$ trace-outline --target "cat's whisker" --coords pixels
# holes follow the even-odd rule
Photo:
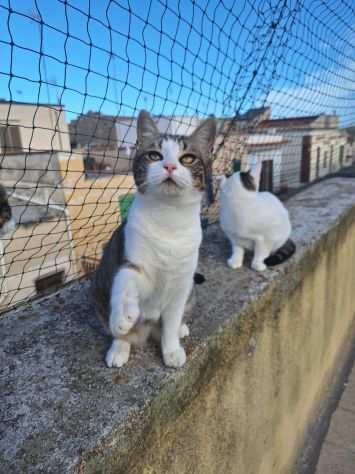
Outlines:
[[[184,177],[180,177],[176,179],[176,181],[177,183],[185,186],[186,187],[190,185],[191,183],[192,182],[188,179],[184,179]]]

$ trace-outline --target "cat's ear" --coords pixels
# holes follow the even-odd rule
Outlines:
[[[259,188],[261,172],[262,168],[262,162],[260,161],[256,164],[251,166],[251,167],[249,171],[254,180],[256,188],[258,189]]]
[[[190,145],[196,146],[199,149],[204,153],[210,154],[212,150],[216,136],[216,120],[212,117],[207,118],[209,119],[204,120],[194,132],[187,139]]]
[[[139,148],[145,148],[155,143],[158,139],[159,135],[159,131],[154,121],[149,113],[145,110],[141,110],[138,116],[137,123],[137,142]]]

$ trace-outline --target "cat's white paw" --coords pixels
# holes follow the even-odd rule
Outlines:
[[[185,351],[181,346],[180,348],[173,352],[164,353],[163,356],[164,362],[166,366],[175,368],[179,368],[183,366],[185,364],[186,360],[186,355]]]
[[[254,270],[260,272],[264,271],[268,268],[267,267],[264,263],[260,262],[252,262],[252,265],[251,265]]]
[[[228,266],[233,269],[237,269],[242,267],[242,263],[241,261],[236,259],[232,257],[230,257],[227,261]]]
[[[189,336],[190,332],[188,327],[187,324],[182,324],[180,327],[179,333],[179,337],[182,339]]]
[[[132,328],[136,323],[140,315],[140,311],[138,303],[138,299],[131,299],[129,300],[123,300],[122,302],[116,310],[111,312],[110,319],[110,328],[113,335],[117,337],[118,336],[127,334]]]
[[[119,368],[128,362],[130,353],[129,348],[127,348],[124,341],[121,345],[118,341],[114,341],[111,346],[106,355],[105,359],[106,365],[110,368],[115,367]]]

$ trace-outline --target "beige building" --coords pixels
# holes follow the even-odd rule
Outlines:
[[[345,157],[347,163],[352,164],[355,162],[355,127],[349,127],[343,130],[344,135],[346,136],[346,140]]]
[[[56,206],[47,206],[21,198],[17,196],[9,199],[16,225],[16,230],[2,237],[0,244],[0,312],[12,305],[38,295],[43,295],[58,288],[77,273],[75,256],[71,239],[70,223],[64,211]]]
[[[28,153],[27,154],[7,155],[2,159],[3,167],[0,171],[0,181],[9,189],[26,201],[66,213],[71,234],[72,246],[75,253],[76,271],[80,273],[85,270],[85,262],[95,261],[100,258],[103,244],[108,240],[120,221],[120,216],[132,199],[134,188],[133,178],[131,174],[114,175],[104,172],[93,174],[86,171],[84,165],[85,156],[79,153],[57,152]]]
[[[57,151],[70,151],[70,139],[68,126],[66,122],[64,109],[62,105],[48,104],[35,104],[20,102],[14,102],[0,101],[0,154],[17,154],[22,152]]]
[[[303,184],[314,181],[351,164],[353,159],[352,153],[346,133],[339,128],[339,116],[322,114],[308,117],[296,117],[281,119],[271,119],[271,109],[267,108],[252,109],[246,113],[235,118],[220,119],[219,132],[216,143],[216,158],[214,162],[214,174],[229,173],[236,169],[244,169],[254,162],[259,160],[263,162],[263,170],[262,179],[266,184],[265,188],[276,191],[299,187]]]
[[[133,198],[134,184],[132,174],[112,174],[106,169],[89,171],[85,165],[86,153],[71,153],[67,123],[66,125],[63,107],[17,103],[0,102],[0,181],[9,191],[10,201],[17,224],[17,230],[2,240],[0,252],[0,304],[3,308],[37,294],[41,294],[93,269],[101,256],[102,248],[120,222]]]
[[[301,185],[315,180],[337,171],[342,167],[350,164],[345,155],[346,137],[343,131],[339,127],[339,118],[335,115],[329,115],[321,114],[319,115],[304,117],[297,117],[282,119],[268,119],[259,124],[258,129],[264,133],[282,135],[287,141],[282,153],[281,179],[282,187],[287,188],[297,187]]]
[[[54,153],[40,152],[17,155],[5,155],[2,162],[6,165],[0,170],[0,181],[9,189],[10,201],[18,226],[15,232],[2,239],[0,251],[0,309],[48,290],[53,289],[67,281],[94,269],[101,256],[102,248],[120,221],[122,215],[133,196],[133,177],[129,175],[102,175],[90,176],[84,170],[83,155],[61,152]]]
[[[213,165],[213,170],[215,175],[230,173],[243,166],[247,155],[250,148],[248,144],[249,135],[254,132],[260,123],[270,118],[271,114],[271,110],[269,107],[253,108],[243,114],[238,115],[233,118],[222,118],[218,119],[218,127],[217,136],[215,144],[215,159]]]
[[[59,153],[58,157],[65,203],[70,217],[73,244],[78,264],[78,270],[85,273],[92,268],[101,257],[103,246],[109,239],[121,220],[121,215],[126,209],[133,197],[134,189],[134,183],[132,174],[110,175],[103,173],[95,176],[85,173],[83,157],[80,153]]]

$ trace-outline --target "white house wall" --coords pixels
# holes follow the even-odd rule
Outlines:
[[[346,165],[345,158],[346,151],[345,149],[346,139],[339,129],[319,129],[289,130],[286,128],[269,128],[269,133],[281,133],[288,142],[282,148],[281,186],[291,188],[297,187],[303,184],[300,180],[301,174],[302,152],[303,136],[311,136],[310,165],[310,172],[309,181],[314,181],[317,177],[317,148],[320,148],[320,161],[318,178],[321,178],[332,172],[337,171],[340,167],[339,159],[340,147],[344,144],[344,165]],[[333,152],[332,167],[330,164],[331,148],[333,145]]]
[[[254,165],[261,161],[273,161],[273,192],[279,192],[281,185],[281,170],[282,152],[282,148],[280,147],[276,149],[270,149],[250,150],[247,154],[245,160],[244,169]]]
[[[340,150],[342,145],[344,147],[343,156],[343,166],[346,165],[346,148],[345,150],[346,142],[346,137],[341,134],[339,130],[320,130],[312,132],[311,147],[310,181],[320,178],[337,171],[341,168],[340,157]],[[320,157],[319,164],[319,172],[317,177],[317,159],[318,153]]]
[[[51,106],[30,104],[12,103],[4,102],[0,104],[0,125],[15,125],[19,127],[23,151],[46,151],[50,150],[65,151],[70,151],[70,144],[69,131],[65,116],[64,110],[58,106],[52,105]]]

